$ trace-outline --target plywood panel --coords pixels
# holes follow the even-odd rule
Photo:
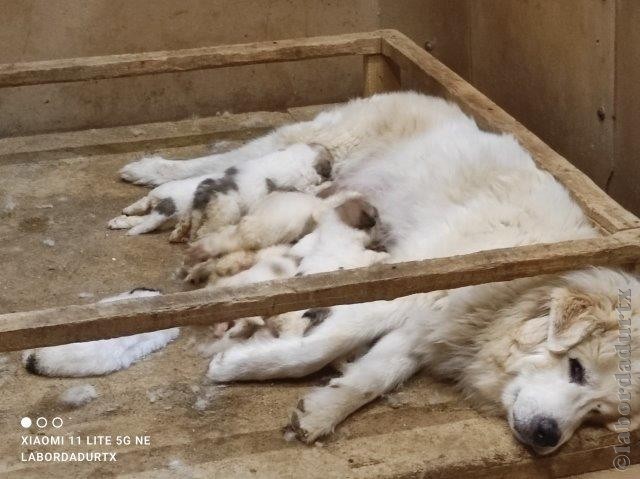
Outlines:
[[[0,0],[0,63],[187,48],[373,30],[378,27],[377,0],[273,0],[267,1],[237,0],[63,0],[52,2],[45,0]],[[181,119],[195,115],[207,116],[228,110],[237,112],[340,101],[361,93],[362,65],[360,60],[337,59],[312,62],[305,65],[279,65],[249,67],[225,71],[188,73],[127,80],[90,82],[80,85],[51,85],[42,87],[0,90],[0,136],[17,135]]]
[[[623,205],[635,212],[640,211],[640,182],[638,178],[640,171],[640,51],[640,3],[634,0],[617,0],[616,33],[616,110],[615,133],[615,165],[608,192]]]
[[[0,63],[163,50],[248,42],[372,30],[376,28],[378,19],[377,0],[272,0],[266,1],[240,0],[60,0],[53,2],[46,0],[0,0],[0,10],[3,20],[0,26]]]
[[[598,0],[525,0],[516,2],[511,0],[469,0],[471,67],[471,82],[596,181],[598,185],[605,186],[612,168],[613,148],[613,88],[614,2]]]
[[[362,82],[362,60],[355,57],[343,57],[282,64],[255,65],[180,73],[84,82],[0,89],[0,136],[15,136],[38,132],[63,131],[185,119],[196,116],[210,116],[227,112],[235,113],[256,110],[275,110],[297,106],[338,102],[360,94]]]

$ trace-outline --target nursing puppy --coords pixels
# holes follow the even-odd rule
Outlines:
[[[239,218],[271,192],[277,190],[309,191],[331,177],[331,158],[327,151],[319,145],[293,144],[240,165],[227,168],[222,172],[169,182],[158,186],[142,199],[123,209],[123,214],[109,221],[108,227],[112,229],[129,229],[127,234],[136,235],[151,232],[171,220],[180,219],[171,236],[170,241],[181,241],[188,237],[193,240],[209,232],[213,232],[224,226],[237,223]]]
[[[306,395],[290,418],[289,432],[308,443],[327,433],[358,408],[400,384],[420,368],[456,381],[465,397],[478,407],[505,415],[515,436],[541,454],[549,453],[566,441],[586,418],[599,418],[611,427],[618,419],[619,385],[614,374],[626,374],[630,411],[626,418],[629,429],[638,426],[638,378],[629,372],[640,368],[634,336],[639,324],[640,284],[636,277],[617,270],[601,268],[578,272],[415,295],[407,298],[330,308],[324,321],[302,338],[280,338],[253,344],[241,344],[212,359],[208,374],[215,382],[304,376],[353,351],[374,342],[368,352],[346,367],[342,376]],[[334,174],[339,188],[358,191],[375,207],[385,228],[386,245],[393,262],[455,255],[496,248],[592,237],[598,235],[564,188],[547,173],[537,169],[530,157],[511,136],[484,133],[453,104],[411,93],[395,93],[354,101],[307,122],[286,126],[233,152],[184,162],[150,159],[127,165],[120,174],[129,181],[152,184],[204,174],[211,174],[294,143],[320,143],[332,153]],[[628,330],[631,344],[627,359],[618,356],[615,346],[621,326]],[[619,323],[616,309],[621,294],[625,298],[626,323]]]
[[[321,208],[311,212],[316,228],[292,246],[286,245],[273,246],[257,251],[238,251],[216,259],[211,259],[192,268],[187,279],[208,280],[208,288],[239,286],[253,283],[336,270],[370,266],[388,259],[388,253],[367,249],[374,241],[377,216],[374,209],[357,194],[345,192],[320,203]],[[264,326],[276,337],[299,337],[324,320],[324,310],[293,311],[268,318],[248,318],[237,320],[221,340],[202,349],[208,355],[225,350],[253,334],[256,329]],[[223,275],[230,271],[234,273],[230,276]],[[265,335],[261,334],[258,339],[264,339]]]

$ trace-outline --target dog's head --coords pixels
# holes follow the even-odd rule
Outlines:
[[[600,423],[619,433],[631,432],[640,422],[640,342],[637,338],[640,327],[640,283],[630,275],[607,269],[594,268],[588,271],[566,275],[564,284],[553,289],[550,296],[540,308],[538,316],[528,321],[518,330],[507,372],[511,378],[504,390],[502,401],[506,409],[510,426],[517,438],[540,454],[549,454],[570,438],[580,424],[587,421]]]

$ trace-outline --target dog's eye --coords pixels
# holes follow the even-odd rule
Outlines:
[[[580,361],[574,358],[570,358],[569,360],[570,378],[570,382],[575,383],[582,385],[585,383],[585,372],[584,368],[580,362]]]

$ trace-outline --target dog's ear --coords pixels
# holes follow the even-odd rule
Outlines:
[[[587,295],[574,292],[566,288],[557,288],[551,293],[550,316],[547,338],[547,347],[551,352],[561,353],[566,351],[580,342],[600,326],[595,314],[595,310],[598,306],[595,299]]]
[[[378,214],[377,209],[361,197],[354,197],[347,200],[335,208],[336,211],[341,220],[346,224],[354,228],[364,230],[369,229],[375,226],[378,220]]]

